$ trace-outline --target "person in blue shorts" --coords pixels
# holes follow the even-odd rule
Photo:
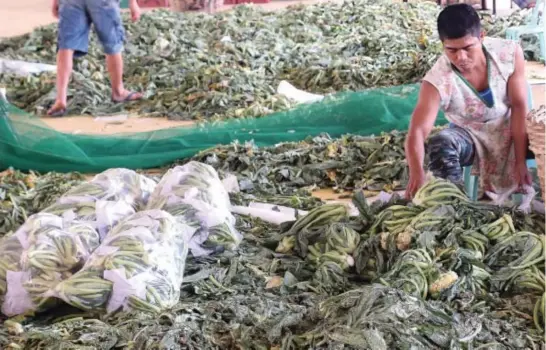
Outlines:
[[[117,102],[124,102],[142,99],[142,93],[125,90],[123,82],[123,62],[122,53],[125,35],[124,29],[121,18],[119,0],[52,0],[52,11],[54,16],[59,19],[58,30],[57,75],[57,95],[55,103],[48,111],[48,116],[61,116],[66,113],[68,84],[72,71],[74,57],[80,57],[87,54],[89,42],[89,33],[92,24],[103,47],[106,57],[106,65],[110,76],[112,91],[112,101]],[[138,21],[140,17],[140,9],[136,0],[130,0],[130,13],[133,21]]]
[[[522,9],[533,8],[536,4],[536,0],[513,0],[513,1],[518,7]]]

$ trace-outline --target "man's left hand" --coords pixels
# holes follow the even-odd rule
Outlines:
[[[530,173],[525,163],[517,165],[516,164],[515,171],[515,179],[517,184],[521,187],[525,185],[531,185],[532,183],[532,178]]]
[[[140,18],[141,14],[141,11],[139,5],[135,2],[137,1],[131,1],[130,6],[130,8],[131,18],[133,22],[137,22]]]

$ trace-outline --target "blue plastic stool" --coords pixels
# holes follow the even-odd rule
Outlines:
[[[471,200],[477,200],[478,188],[478,177],[471,174],[472,166],[464,167],[463,172],[465,187],[467,193]],[[528,100],[529,110],[533,109],[533,100],[532,91],[531,87],[529,83],[527,83]],[[526,162],[528,168],[535,168],[537,167],[535,159],[531,159]]]
[[[546,62],[546,52],[545,35],[546,27],[544,22],[545,0],[537,0],[535,6],[532,10],[531,14],[524,25],[520,26],[511,27],[506,30],[506,38],[509,39],[514,40],[519,42],[521,36],[526,34],[531,35],[536,35],[538,38],[540,47],[541,59]]]

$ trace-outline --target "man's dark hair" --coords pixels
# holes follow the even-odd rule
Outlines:
[[[444,8],[439,15],[437,21],[437,29],[441,40],[450,39],[458,39],[468,35],[479,37],[481,33],[481,29],[480,18],[476,10],[471,5],[465,4],[453,4],[455,5],[450,5]]]

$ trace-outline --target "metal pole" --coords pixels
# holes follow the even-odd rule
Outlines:
[[[482,10],[487,10],[487,7],[486,0],[481,0],[481,4]]]

